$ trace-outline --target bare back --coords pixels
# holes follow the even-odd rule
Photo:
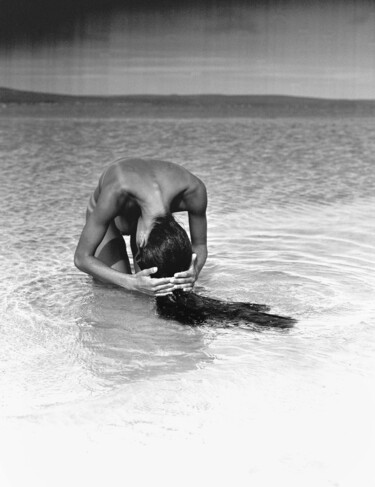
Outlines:
[[[118,210],[114,219],[116,226],[124,235],[133,233],[138,219],[142,211],[152,202],[153,206],[160,205],[160,213],[185,211],[189,211],[189,197],[202,182],[197,177],[181,166],[167,161],[142,159],[121,159],[108,166],[100,177],[98,185],[93,194],[96,202],[107,193],[118,195]]]

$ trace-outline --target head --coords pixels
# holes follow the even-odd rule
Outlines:
[[[137,263],[141,269],[145,269],[153,267],[158,267],[157,273],[153,274],[153,277],[171,277],[177,272],[181,272],[187,270],[190,265],[192,257],[192,250],[189,238],[185,230],[177,222],[171,214],[154,219],[155,220],[148,236],[147,243],[139,249],[137,256]]]

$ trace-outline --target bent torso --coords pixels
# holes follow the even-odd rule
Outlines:
[[[95,203],[103,191],[122,193],[121,204],[114,220],[116,226],[123,235],[131,235],[135,233],[138,220],[143,210],[152,202],[160,207],[160,214],[179,212],[188,210],[186,205],[185,198],[200,183],[199,179],[187,170],[176,164],[164,161],[143,159],[121,159],[108,166],[102,174],[93,195]]]

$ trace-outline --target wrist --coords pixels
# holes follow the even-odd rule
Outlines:
[[[121,277],[121,281],[119,284],[122,288],[130,291],[134,291],[137,290],[136,287],[136,281],[134,275],[130,274],[122,274]]]

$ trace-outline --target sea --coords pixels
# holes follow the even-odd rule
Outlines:
[[[187,118],[107,117],[45,116],[34,109],[34,116],[0,118],[0,467],[0,487],[49,486],[183,486],[187,485],[365,487],[375,485],[375,421],[375,119],[363,117],[243,117]],[[218,299],[268,304],[272,313],[293,317],[298,323],[286,330],[228,326],[221,322],[194,327],[158,317],[153,298],[95,282],[73,266],[73,254],[84,223],[87,202],[104,167],[122,156],[169,160],[184,166],[204,181],[208,191],[208,259],[196,286],[196,292]],[[175,215],[188,229],[186,214]]]

